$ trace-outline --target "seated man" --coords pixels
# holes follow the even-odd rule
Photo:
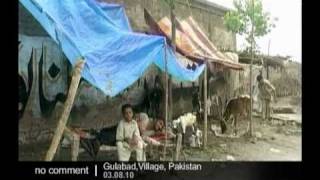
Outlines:
[[[158,119],[154,120],[150,119],[146,113],[137,113],[135,116],[136,121],[137,121],[141,136],[144,141],[150,144],[158,146],[161,145],[160,140],[164,140],[165,138],[165,123],[162,119]],[[175,135],[169,130],[167,130],[167,135],[169,139],[175,137]]]
[[[122,114],[124,119],[119,122],[116,135],[117,147],[119,161],[128,161],[130,157],[132,151],[136,151],[137,159],[137,161],[145,161],[145,154],[143,150],[145,145],[145,144],[140,135],[140,133],[138,127],[137,122],[133,120],[133,114],[132,107],[130,104],[126,104],[122,106]]]

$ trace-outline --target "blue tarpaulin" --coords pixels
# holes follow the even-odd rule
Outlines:
[[[149,65],[154,63],[162,70],[164,70],[165,60],[165,54],[167,55],[168,67],[168,72],[176,79],[184,81],[195,81],[204,69],[204,65],[199,66],[194,70],[190,70],[178,64],[177,59],[170,47],[166,45],[164,37],[133,32],[131,28],[123,6],[116,4],[110,4],[93,0],[19,0],[40,23],[48,33],[61,47],[70,62],[74,65],[77,60],[81,57],[85,59],[86,63],[81,76],[88,81],[94,86],[100,89],[107,95],[114,96],[135,82],[142,75]]]

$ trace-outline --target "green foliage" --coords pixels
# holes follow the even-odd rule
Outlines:
[[[271,29],[275,27],[274,21],[278,21],[276,18],[271,20],[270,13],[264,12],[261,0],[234,0],[234,4],[235,10],[227,12],[224,17],[224,23],[228,30],[229,30],[240,35],[245,35],[246,40],[250,45],[252,40],[251,36],[253,32],[253,43],[256,48],[256,39],[265,35],[271,32]],[[253,29],[251,28],[253,24]]]
[[[174,7],[174,0],[164,0],[169,6],[170,7]]]

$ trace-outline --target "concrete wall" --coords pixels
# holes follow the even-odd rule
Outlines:
[[[192,0],[188,0],[189,4],[184,0],[175,0],[175,11],[177,19],[184,19],[190,16],[192,16],[196,22],[200,25],[201,29],[205,32],[213,43],[220,49],[225,49],[233,51],[236,49],[236,38],[235,34],[227,31],[225,26],[224,26],[222,17],[224,16],[225,10],[220,9],[216,7],[209,5],[200,1]],[[145,7],[157,21],[166,16],[170,18],[170,11],[169,7],[164,0],[103,0],[109,2],[114,2],[119,3],[124,5],[127,14],[131,25],[134,30],[143,32],[148,30],[148,27],[145,22],[143,11]]]
[[[183,0],[176,0],[175,3],[176,8],[175,10],[177,18],[182,19],[192,16],[202,29],[219,49],[225,49],[233,51],[236,49],[236,38],[235,34],[227,31],[223,23],[223,17],[225,10],[196,0],[188,0],[190,4]],[[123,4],[124,6],[131,25],[134,30],[142,32],[149,30],[147,26],[144,19],[143,9],[146,8],[156,20],[160,20],[162,17],[166,16],[170,17],[169,7],[164,0],[103,0],[109,2],[113,2]],[[22,34],[32,36],[48,36],[41,26],[23,6],[19,2],[19,33]]]
[[[39,22],[34,18],[33,17],[31,13],[29,13],[25,7],[19,3],[19,7],[18,11],[19,19],[18,23],[19,27],[19,34],[22,34],[30,36],[49,36],[46,32],[41,26]]]

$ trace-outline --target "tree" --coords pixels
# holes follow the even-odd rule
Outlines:
[[[227,12],[224,17],[224,23],[228,30],[240,35],[244,35],[247,43],[250,45],[252,44],[253,52],[259,48],[256,43],[256,39],[265,35],[271,32],[271,31],[275,26],[274,22],[277,21],[277,18],[271,19],[270,13],[264,12],[261,0],[234,0],[233,2],[235,10]],[[246,51],[250,50],[248,45]]]
[[[253,133],[252,110],[252,103],[253,105],[252,96],[252,63],[254,56],[254,52],[257,48],[256,39],[265,35],[271,32],[271,29],[275,27],[275,24],[271,21],[269,13],[263,11],[262,3],[261,0],[234,0],[233,2],[235,9],[234,11],[227,12],[224,18],[224,24],[226,25],[227,29],[233,32],[241,35],[245,35],[246,40],[250,45],[251,54],[250,73],[250,117],[249,121],[250,123],[249,134],[251,137]],[[248,45],[247,50],[248,52],[248,48],[249,50]]]

